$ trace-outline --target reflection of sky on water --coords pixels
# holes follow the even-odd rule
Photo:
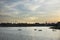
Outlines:
[[[25,38],[25,40],[28,40],[29,39],[29,40],[59,40],[60,37],[59,34],[60,34],[60,30],[52,31],[52,29],[48,29],[48,27],[8,27],[8,28],[0,28],[0,35],[2,35],[0,36],[1,37],[1,36],[5,36],[9,38],[10,37],[14,39],[16,35],[16,39],[15,39],[16,40],[16,39],[23,39],[24,40],[23,38]],[[21,29],[21,31],[18,31],[18,29]],[[42,31],[38,31],[38,30],[42,30]],[[34,29],[37,29],[36,31]],[[22,37],[22,38],[19,38],[19,37]],[[8,36],[10,36],[8,37]],[[12,37],[11,36],[12,36]]]

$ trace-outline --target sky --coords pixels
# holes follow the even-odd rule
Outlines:
[[[6,23],[4,22],[8,23],[6,22],[11,23],[33,23],[40,22],[38,23],[51,22],[56,22],[60,21],[60,0],[0,0],[0,23],[4,23],[2,22]]]

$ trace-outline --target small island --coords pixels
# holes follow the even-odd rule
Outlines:
[[[60,22],[58,22],[52,27],[50,28],[54,29],[60,29]]]

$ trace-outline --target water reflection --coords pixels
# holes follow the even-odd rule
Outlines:
[[[12,27],[4,28],[0,27],[0,40],[60,40],[60,35],[59,37],[60,31],[60,30],[50,29],[48,28],[50,27]],[[41,31],[43,32],[38,32]]]

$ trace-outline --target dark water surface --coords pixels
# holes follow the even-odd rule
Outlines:
[[[53,30],[48,28],[50,27],[0,27],[0,40],[60,40],[60,30]],[[34,30],[35,29],[37,30]],[[40,30],[42,31],[39,31]]]

